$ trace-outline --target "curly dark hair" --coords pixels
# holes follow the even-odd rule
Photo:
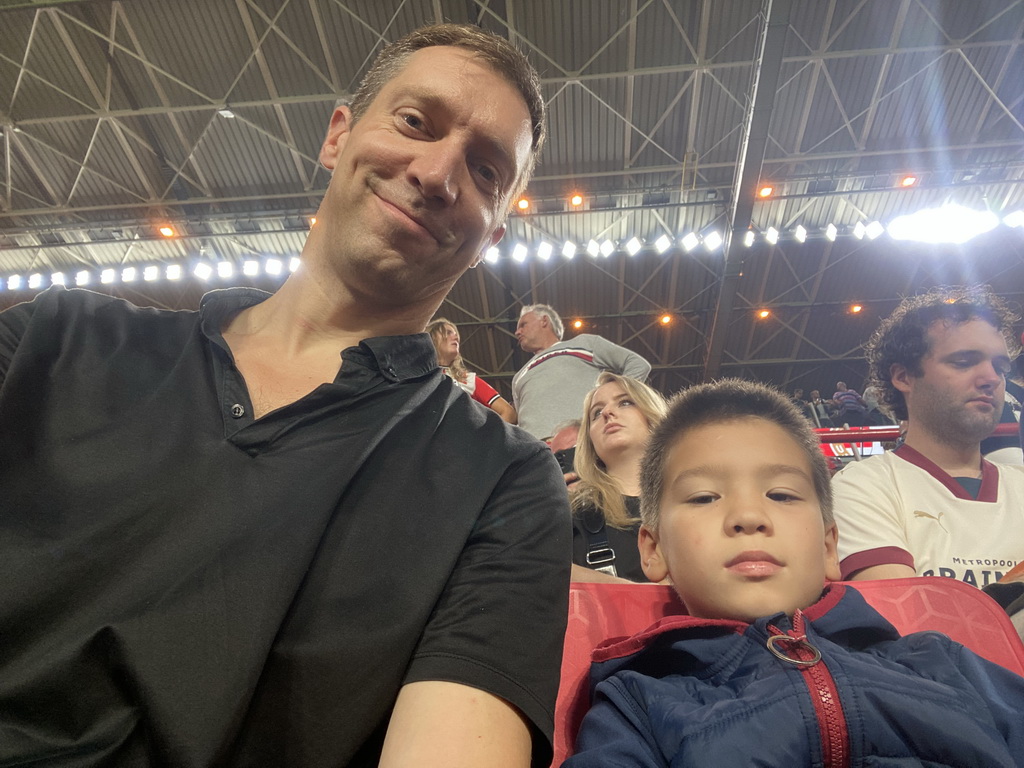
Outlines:
[[[891,369],[894,364],[903,365],[912,376],[922,375],[921,360],[930,352],[929,328],[937,321],[958,325],[977,319],[986,321],[999,331],[1005,340],[1011,357],[1015,357],[1020,350],[1012,327],[1019,319],[988,285],[936,287],[921,295],[905,298],[888,318],[882,322],[865,346],[871,382],[882,391],[882,400],[898,420],[908,419],[907,405],[903,395],[892,383]]]

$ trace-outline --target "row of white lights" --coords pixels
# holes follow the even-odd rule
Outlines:
[[[888,228],[891,238],[903,240],[927,240],[931,242],[964,242],[972,236],[992,229],[999,224],[999,217],[992,213],[975,211],[957,206],[946,206],[893,220]],[[185,275],[185,267],[179,264],[103,268],[98,274],[90,270],[81,270],[71,275],[56,271],[48,276],[38,272],[25,276],[16,274],[0,279],[0,290],[40,290],[50,285],[130,284],[138,281],[181,280]],[[191,273],[200,280],[207,281],[215,275],[222,280],[232,278],[238,272],[247,277],[278,276],[297,270],[300,262],[296,256],[286,260],[271,257],[263,260],[245,260],[240,266],[228,261],[195,263]],[[710,252],[718,250],[724,242],[720,232],[712,231],[702,237],[692,231],[678,240],[685,252],[691,252],[702,244]],[[858,222],[850,233],[856,238],[874,240],[887,231],[886,227],[876,220],[870,223]],[[609,257],[620,247],[612,240],[597,241],[592,239],[583,248],[592,258]],[[1014,228],[1024,227],[1024,210],[1018,210],[1002,218],[1002,224]],[[675,244],[674,239],[663,233],[652,244],[655,251],[662,255]],[[543,240],[536,248],[536,257],[547,262],[554,254],[554,245]],[[525,244],[517,243],[511,249],[511,258],[520,264],[528,258],[529,250]],[[644,242],[633,236],[622,245],[627,254],[634,256],[644,248]],[[560,250],[563,257],[573,259],[580,247],[571,241],[566,241]],[[763,239],[774,246],[782,235],[774,226],[763,232]],[[799,225],[792,230],[793,239],[801,243],[806,242],[809,232],[804,226]],[[500,261],[501,253],[496,246],[485,252],[485,261],[492,264]],[[826,240],[835,241],[840,233],[834,224],[829,224],[822,232]],[[758,237],[752,229],[744,234],[743,244],[750,248]]]
[[[994,213],[973,211],[955,206],[922,211],[915,215],[895,218],[888,228],[890,236],[899,240],[961,243],[980,233],[991,230],[999,224],[999,218]],[[715,230],[701,236],[692,231],[678,240],[685,252],[691,252],[702,244],[710,252],[717,251],[724,243],[722,235]],[[874,240],[887,231],[885,226],[879,221],[857,223],[850,232],[854,238]],[[593,258],[609,257],[621,247],[611,240],[598,241],[591,239],[583,249]],[[635,236],[624,242],[621,246],[629,256],[634,256],[644,248],[644,242]],[[656,253],[663,254],[675,244],[675,240],[663,233],[652,244]],[[1001,220],[1007,227],[1024,227],[1024,210],[1017,210]],[[536,257],[547,262],[554,254],[555,246],[543,240],[536,248]],[[517,262],[524,262],[529,254],[527,246],[518,242],[511,249],[511,258]],[[783,235],[776,227],[770,227],[763,232],[763,240],[772,245],[777,244]],[[580,249],[577,243],[566,240],[561,249],[561,254],[567,259],[573,259]],[[798,224],[791,232],[793,239],[800,243],[806,242],[810,232],[803,226]],[[827,240],[835,242],[839,235],[839,229],[831,222],[821,232]],[[495,245],[486,252],[485,261],[493,264],[501,259],[501,251]],[[751,248],[757,240],[758,234],[752,229],[745,232],[742,244]]]
[[[185,277],[185,267],[180,264],[129,266],[118,268],[104,268],[97,273],[90,270],[80,270],[72,274],[59,271],[46,275],[37,272],[29,275],[12,275],[0,279],[0,290],[38,290],[54,285],[85,287],[91,285],[131,284],[136,282],[179,281]],[[238,273],[250,277],[257,277],[261,275],[277,276],[296,271],[301,263],[297,256],[287,260],[268,258],[262,261],[246,260],[239,266],[232,262],[222,261],[214,263],[198,262],[190,271],[198,280],[207,281],[216,276],[221,279],[231,279]]]

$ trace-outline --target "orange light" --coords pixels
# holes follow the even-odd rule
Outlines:
[[[159,228],[159,233],[163,236],[169,238],[175,236],[175,230],[171,227],[166,225]]]
[[[908,175],[903,177],[900,183],[901,187],[910,187],[916,185],[918,178],[912,175]]]
[[[525,198],[520,198],[517,205],[520,210],[527,210],[530,206],[529,200]]]
[[[583,201],[583,196],[577,193],[571,196],[570,200],[570,204],[575,207],[582,205]]]
[[[770,317],[771,313],[768,309],[763,309],[757,312],[757,316],[761,319],[765,319]]]
[[[581,329],[582,328],[584,324],[582,320],[580,319],[575,319],[572,324],[572,327],[577,330]]]
[[[313,216],[309,217],[309,222],[311,227],[315,225],[317,222],[317,217]]]
[[[663,325],[667,325],[672,323],[673,317],[669,314],[665,314],[660,317],[660,323]]]
[[[767,198],[772,195],[774,190],[772,186],[767,185],[760,188],[758,192],[759,197],[763,198]]]
[[[856,314],[861,312],[863,308],[862,305],[856,304],[855,304],[850,307],[851,314],[852,313]]]

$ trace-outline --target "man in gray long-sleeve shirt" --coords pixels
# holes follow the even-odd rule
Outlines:
[[[534,355],[512,380],[513,398],[519,417],[518,425],[542,440],[549,437],[558,423],[569,419],[580,418],[585,395],[593,387],[600,372],[605,370],[644,381],[651,370],[651,364],[638,354],[596,335],[581,334],[568,341],[560,341],[565,328],[557,312],[547,304],[523,306],[515,335],[522,349]]]

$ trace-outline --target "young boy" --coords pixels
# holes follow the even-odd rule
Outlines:
[[[738,380],[726,380],[685,390],[672,401],[668,415],[653,432],[642,464],[640,552],[643,569],[652,582],[668,577],[691,615],[667,617],[637,636],[596,650],[593,664],[594,705],[583,721],[575,755],[565,766],[887,766],[894,765],[1024,766],[1024,679],[979,657],[937,632],[901,636],[850,587],[825,583],[839,578],[829,473],[814,433],[787,397],[762,385]]]

